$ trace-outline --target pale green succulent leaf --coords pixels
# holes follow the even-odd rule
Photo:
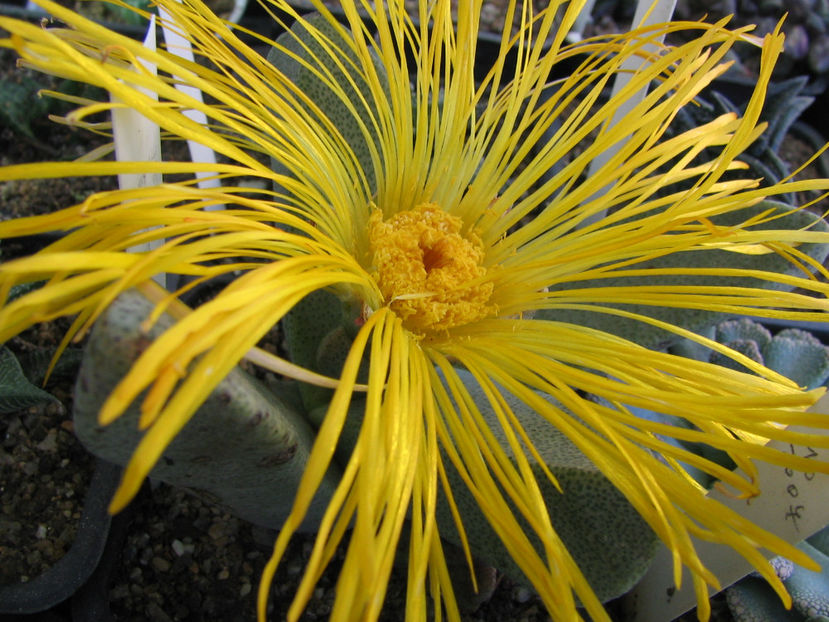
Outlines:
[[[507,401],[536,445],[550,470],[564,488],[564,495],[557,491],[537,464],[533,470],[544,496],[553,525],[601,601],[607,601],[631,589],[647,569],[658,547],[658,538],[624,497],[567,438],[523,403],[505,394]],[[481,511],[480,507],[444,453],[443,457],[454,499],[458,506],[473,557],[480,562],[490,565],[518,581],[524,580],[521,571]],[[364,413],[365,398],[353,399],[336,450],[336,458],[340,465],[347,463],[359,435]],[[490,428],[508,450],[495,414],[471,374],[464,370],[457,370]],[[461,543],[446,500],[441,493],[436,516],[442,537],[455,544]],[[309,414],[312,421],[322,421],[327,407],[322,406]],[[525,525],[525,533],[531,533],[529,526]]]
[[[151,476],[174,485],[186,487],[228,507],[241,518],[271,528],[281,527],[291,508],[314,440],[314,433],[303,414],[290,407],[291,398],[283,399],[237,366],[218,386],[171,443],[151,472]],[[141,396],[114,422],[106,426],[99,426],[97,416],[103,402],[151,339],[175,321],[167,315],[162,316],[149,335],[141,331],[141,323],[154,306],[137,293],[130,291],[121,295],[95,325],[85,351],[75,390],[74,414],[75,430],[82,443],[93,453],[116,464],[126,464],[143,434],[137,428]],[[339,470],[333,466],[323,480],[303,525],[304,529],[314,529],[339,479]]]
[[[749,576],[726,590],[726,597],[729,608],[735,622],[802,622],[802,618],[794,611],[786,610],[779,598],[764,579],[753,576]]]
[[[756,341],[748,339],[736,339],[723,343],[733,350],[760,364],[764,363],[763,355]],[[713,363],[729,369],[750,373],[749,369],[739,362],[728,356],[719,352],[712,352],[709,361]]]
[[[376,176],[369,144],[374,144],[378,150],[380,142],[372,121],[376,116],[373,110],[375,96],[368,83],[358,70],[359,61],[339,32],[321,15],[311,14],[296,22],[289,32],[283,33],[277,40],[277,47],[273,47],[266,58],[309,97],[324,115],[332,122],[348,145],[365,174],[368,185],[373,194],[376,190]],[[301,63],[299,59],[313,64],[321,62],[332,75],[348,99],[348,103],[313,71]],[[346,60],[338,64],[316,39],[308,32],[305,22],[315,28],[337,47]],[[386,93],[389,89],[385,70],[376,54],[372,54],[372,61]],[[288,174],[287,168],[281,163],[273,161],[272,166],[277,173]],[[305,107],[309,114],[314,114],[309,107]],[[355,63],[350,67],[347,61]],[[359,113],[359,121],[354,112]]]
[[[783,582],[792,597],[793,608],[802,615],[808,617],[829,615],[829,557],[805,541],[796,546],[822,567],[820,572],[811,571],[794,564],[791,575]]]
[[[823,384],[829,376],[829,350],[816,338],[810,333],[797,329],[787,329],[777,334],[763,351],[766,365],[770,368],[787,377],[806,389],[813,389]]]
[[[607,601],[630,590],[646,571],[660,542],[647,524],[613,484],[561,433],[539,415],[517,399],[505,394],[506,399],[563,489],[563,494],[557,491],[537,464],[533,470],[545,500],[554,527],[600,600]],[[450,484],[474,556],[492,565],[517,580],[523,579],[520,571],[458,475],[446,459]],[[509,449],[493,410],[471,374],[463,370],[457,370],[494,434],[501,440],[505,449]],[[442,535],[452,541],[457,541],[457,532],[445,501],[441,499],[437,514]],[[525,532],[530,534],[532,530],[526,525]]]
[[[758,348],[761,352],[772,342],[772,334],[763,326],[759,323],[746,318],[722,322],[716,326],[716,341],[724,344],[737,341],[751,341],[756,343]],[[753,359],[761,363],[763,359]]]
[[[657,435],[659,440],[679,448],[692,451],[722,466],[732,467],[736,466],[726,453],[722,451],[709,446],[705,446],[698,443],[684,442],[669,436]],[[625,405],[631,414],[646,420],[688,429],[694,427],[686,420],[678,417],[641,408],[635,406]],[[685,471],[701,485],[709,489],[715,480],[712,476],[698,468],[685,463],[679,462]],[[611,406],[605,399],[597,398],[598,402],[607,406]]]
[[[691,251],[674,253],[659,259],[637,264],[637,268],[728,268],[764,271],[785,274],[800,274],[799,269],[777,254],[754,255],[731,252],[724,250],[707,250],[703,252]],[[620,336],[650,348],[663,348],[679,341],[677,336],[646,323],[601,312],[601,305],[596,305],[596,313],[563,309],[541,310],[536,317],[587,326]],[[723,277],[670,275],[655,277],[625,277],[568,283],[566,288],[639,286],[648,284],[666,286],[716,286],[729,288],[744,287],[759,287],[780,291],[783,287],[765,280]],[[724,314],[707,310],[649,306],[638,304],[607,306],[650,317],[698,333],[718,322],[729,318]],[[812,226],[814,231],[829,232],[829,226],[813,214],[795,210],[784,204],[771,201],[764,202],[729,215],[729,219],[716,223],[724,226],[744,221],[751,216],[773,208],[789,213],[764,227],[793,230]],[[804,244],[798,249],[821,263],[829,254],[829,244]]]
[[[669,351],[673,354],[701,361],[709,361],[712,351],[710,348],[689,339],[682,339],[669,347]],[[710,326],[699,331],[699,334],[709,339],[715,340],[716,334],[716,326]]]
[[[829,525],[806,539],[809,544],[820,551],[825,555],[829,556]]]

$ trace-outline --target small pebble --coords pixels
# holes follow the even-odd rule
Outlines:
[[[517,586],[513,589],[512,596],[513,601],[522,604],[528,602],[532,597],[532,592],[526,588],[522,586]]]
[[[250,583],[243,583],[239,591],[240,597],[243,597],[250,593],[252,589],[252,587]]]
[[[230,574],[228,569],[224,567],[217,575],[217,579],[221,580],[225,580],[229,578]]]
[[[46,452],[55,452],[57,449],[57,433],[55,429],[51,429],[47,434],[42,441],[41,441],[35,446],[40,450]]]
[[[184,554],[185,550],[184,545],[179,539],[174,539],[171,544],[171,547],[176,556],[180,557]]]
[[[119,600],[127,598],[129,595],[129,587],[125,584],[121,584],[114,587],[110,590],[110,600]]]
[[[169,571],[170,567],[170,562],[163,558],[155,556],[152,560],[152,564],[155,569],[161,572],[165,572]]]
[[[172,622],[172,618],[156,603],[150,603],[146,608],[147,619],[153,622]]]

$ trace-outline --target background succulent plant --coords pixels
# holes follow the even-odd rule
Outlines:
[[[811,389],[822,385],[829,377],[829,349],[809,332],[795,328],[787,328],[774,335],[763,325],[746,318],[722,322],[708,329],[706,336],[737,351],[796,382],[801,386]],[[702,346],[686,340],[679,343],[671,348],[671,352],[699,360],[707,360],[733,369],[744,370],[743,366],[733,360]]]
[[[763,184],[776,183],[792,174],[792,159],[788,151],[793,148],[789,141],[803,142],[812,153],[823,147],[824,140],[815,129],[801,120],[801,116],[815,101],[810,78],[804,75],[785,79],[770,85],[761,116],[762,120],[769,125],[765,133],[741,156],[741,160],[749,166],[753,174],[764,179]],[[741,80],[727,78],[717,84],[704,96],[696,99],[697,105],[683,108],[678,113],[673,131],[680,132],[710,121],[725,113],[743,113],[747,102],[745,83]],[[829,173],[827,158],[820,157],[815,161],[821,175]],[[792,205],[801,203],[788,194],[783,200]]]
[[[770,562],[792,597],[793,604],[791,610],[786,610],[774,592],[762,578],[753,574],[740,581],[726,591],[726,597],[729,608],[736,622],[824,622],[829,619],[829,560],[827,544],[829,540],[829,527],[809,538],[797,546],[814,560],[821,564],[823,572],[814,572],[804,569],[788,560],[780,557],[773,558]]]
[[[786,35],[786,55],[788,62],[780,67],[779,73],[783,73],[797,63],[816,75],[825,75],[829,70],[829,2],[821,0],[678,0],[675,15],[676,19],[698,19],[707,14],[710,19],[717,19],[734,14],[734,24],[740,26],[751,24],[757,24],[756,34],[762,35],[773,30],[783,14],[787,15],[783,28]]]
[[[829,526],[797,546],[824,567],[822,572],[809,571],[779,556],[769,561],[793,598],[792,610],[786,610],[778,597],[764,579],[753,573],[728,589],[726,595],[729,608],[736,622],[823,622],[829,615]],[[829,349],[808,331],[792,328],[784,329],[774,335],[764,326],[749,319],[744,318],[722,322],[707,331],[707,336],[774,370],[805,387],[814,388],[823,385],[829,377]],[[718,353],[689,341],[683,341],[672,348],[672,352],[700,360],[706,360],[735,369],[744,369],[742,365]]]

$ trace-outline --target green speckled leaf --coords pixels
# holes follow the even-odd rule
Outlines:
[[[291,361],[300,366],[322,373],[329,373],[331,369],[321,370],[318,362],[326,357],[320,351],[321,345],[331,333],[342,329],[343,321],[342,303],[338,297],[331,293],[321,290],[312,293],[301,301],[284,317],[282,324]],[[299,389],[306,410],[311,411],[329,402],[333,392],[328,389],[300,382]]]
[[[151,476],[174,485],[187,487],[227,506],[241,518],[271,528],[281,527],[292,505],[314,438],[312,429],[302,414],[295,411],[281,398],[237,366],[215,389],[169,446],[151,472]],[[173,320],[165,315],[157,322],[149,336],[141,332],[140,324],[154,306],[132,290],[121,295],[96,324],[89,339],[75,389],[74,418],[76,434],[92,453],[117,464],[125,464],[142,436],[137,428],[139,399],[116,421],[104,427],[98,425],[97,414],[103,402],[138,355],[159,332],[172,324]],[[338,468],[332,466],[317,494],[304,524],[305,529],[315,529],[339,478]]]
[[[539,467],[533,469],[543,494],[554,526],[600,599],[605,601],[625,593],[635,585],[647,569],[658,547],[658,538],[623,496],[573,444],[547,422],[521,402],[507,396],[507,400],[565,491],[563,495],[551,485]],[[516,580],[523,580],[523,575],[480,510],[479,506],[445,455],[444,459],[452,491],[459,508],[473,557],[483,563],[491,565]],[[341,465],[346,463],[359,434],[366,400],[359,398],[352,401],[336,452],[336,458]],[[469,373],[463,370],[457,370],[495,434],[507,447],[494,414]],[[440,493],[437,514],[441,536],[454,544],[461,544],[444,496]],[[323,407],[309,415],[312,420],[319,420],[325,413]],[[530,526],[524,525],[525,532],[531,534]]]
[[[786,610],[779,598],[763,578],[749,576],[726,590],[727,603],[735,622],[801,622],[802,618],[794,611]]]
[[[25,376],[21,367],[13,353],[7,347],[1,347],[0,352],[0,414],[14,412],[31,406],[56,400],[52,395],[31,383]]]
[[[348,65],[348,60],[359,67],[359,60],[349,48],[345,40],[325,18],[317,14],[302,18],[321,32],[342,52],[347,61],[340,59],[340,67],[319,42],[298,22],[292,27],[291,32],[282,34],[277,40],[277,47],[272,48],[267,59],[305,93],[334,124],[350,147],[365,174],[371,194],[376,191],[376,176],[368,144],[380,145],[371,120],[374,101],[371,89],[358,70]],[[313,65],[312,54],[322,61],[343,90],[353,108],[360,114],[364,128],[349,109],[344,100],[329,86],[291,54]],[[376,55],[372,55],[372,60],[386,92],[388,88],[385,71]],[[286,174],[287,170],[281,163],[273,162],[275,172]]]
[[[799,270],[775,253],[764,255],[748,255],[718,250],[702,252],[679,252],[654,261],[637,264],[636,268],[667,268],[688,267],[711,268],[723,267],[759,270],[790,274]],[[593,327],[628,339],[650,348],[663,347],[677,341],[677,337],[662,330],[643,323],[598,312],[559,310],[542,310],[535,317]],[[680,276],[605,279],[595,282],[595,287],[631,286],[648,284],[661,285],[701,285],[730,287],[745,286],[781,289],[772,284],[756,279],[746,279]],[[631,304],[617,306],[627,311],[641,314],[696,332],[726,318],[721,314],[703,310],[655,307]],[[731,215],[732,219],[745,219],[750,215],[772,208],[789,211],[787,215],[775,221],[773,225],[775,229],[799,229],[813,223],[816,217],[808,212],[793,211],[786,204],[767,201]],[[822,263],[829,253],[829,245],[810,244],[801,246],[800,250]],[[566,285],[573,288],[591,287],[590,280]],[[819,221],[814,230],[829,231],[826,223]]]
[[[800,386],[810,389],[820,386],[829,376],[829,350],[816,338],[810,333],[796,329],[786,329],[777,334],[771,342],[763,351],[767,366],[794,381]]]
[[[507,400],[564,490],[564,494],[559,493],[546,478],[539,466],[533,469],[545,499],[553,525],[599,598],[603,601],[619,596],[632,588],[649,566],[658,545],[657,537],[623,496],[576,447],[550,424],[521,402],[506,396]],[[459,508],[473,554],[520,581],[522,574],[480,510],[476,502],[451,466],[446,464],[452,490]],[[470,373],[459,370],[460,375],[484,416],[491,424],[492,432],[507,446],[494,414]],[[445,501],[439,504],[438,516],[442,535],[456,542],[457,534]]]

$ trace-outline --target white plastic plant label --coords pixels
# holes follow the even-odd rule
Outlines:
[[[160,127],[135,109],[128,107],[112,108],[112,130],[116,159],[120,161],[133,162],[161,161]],[[118,180],[120,189],[131,189],[158,185],[163,181],[160,173],[140,173],[138,174],[118,174]],[[156,51],[155,18],[151,17],[143,44],[145,48]],[[154,75],[158,74],[155,65],[139,60],[145,71]],[[156,100],[159,95],[148,90],[138,87],[144,94]]]
[[[793,543],[800,542],[829,524],[829,476],[817,473],[803,473],[763,463],[757,463],[761,495],[749,500],[729,497],[715,490],[709,494],[760,526]],[[632,622],[668,622],[697,605],[690,576],[685,571],[681,589],[676,589],[673,580],[673,567],[670,553],[663,547],[643,579],[626,598],[628,618]],[[723,589],[745,576],[753,569],[741,556],[728,547],[697,541],[697,549],[701,559],[719,579]],[[807,458],[829,462],[829,449],[795,446],[775,442],[771,445]],[[829,412],[829,393],[812,408],[818,412]]]
[[[182,32],[173,27],[175,20],[164,7],[158,5],[157,9],[161,18],[161,27],[168,51],[179,57],[191,62],[196,62],[191,43]],[[216,163],[216,155],[212,148],[203,145],[193,140],[188,139],[187,144],[193,162]],[[202,91],[183,80],[175,81],[175,87],[199,103],[204,103]],[[199,188],[217,188],[221,186],[219,179],[207,172],[196,172],[197,184]],[[187,109],[182,111],[185,116],[202,125],[207,126],[208,120],[204,111],[196,109]],[[212,210],[223,209],[223,205],[210,205],[204,209]]]

